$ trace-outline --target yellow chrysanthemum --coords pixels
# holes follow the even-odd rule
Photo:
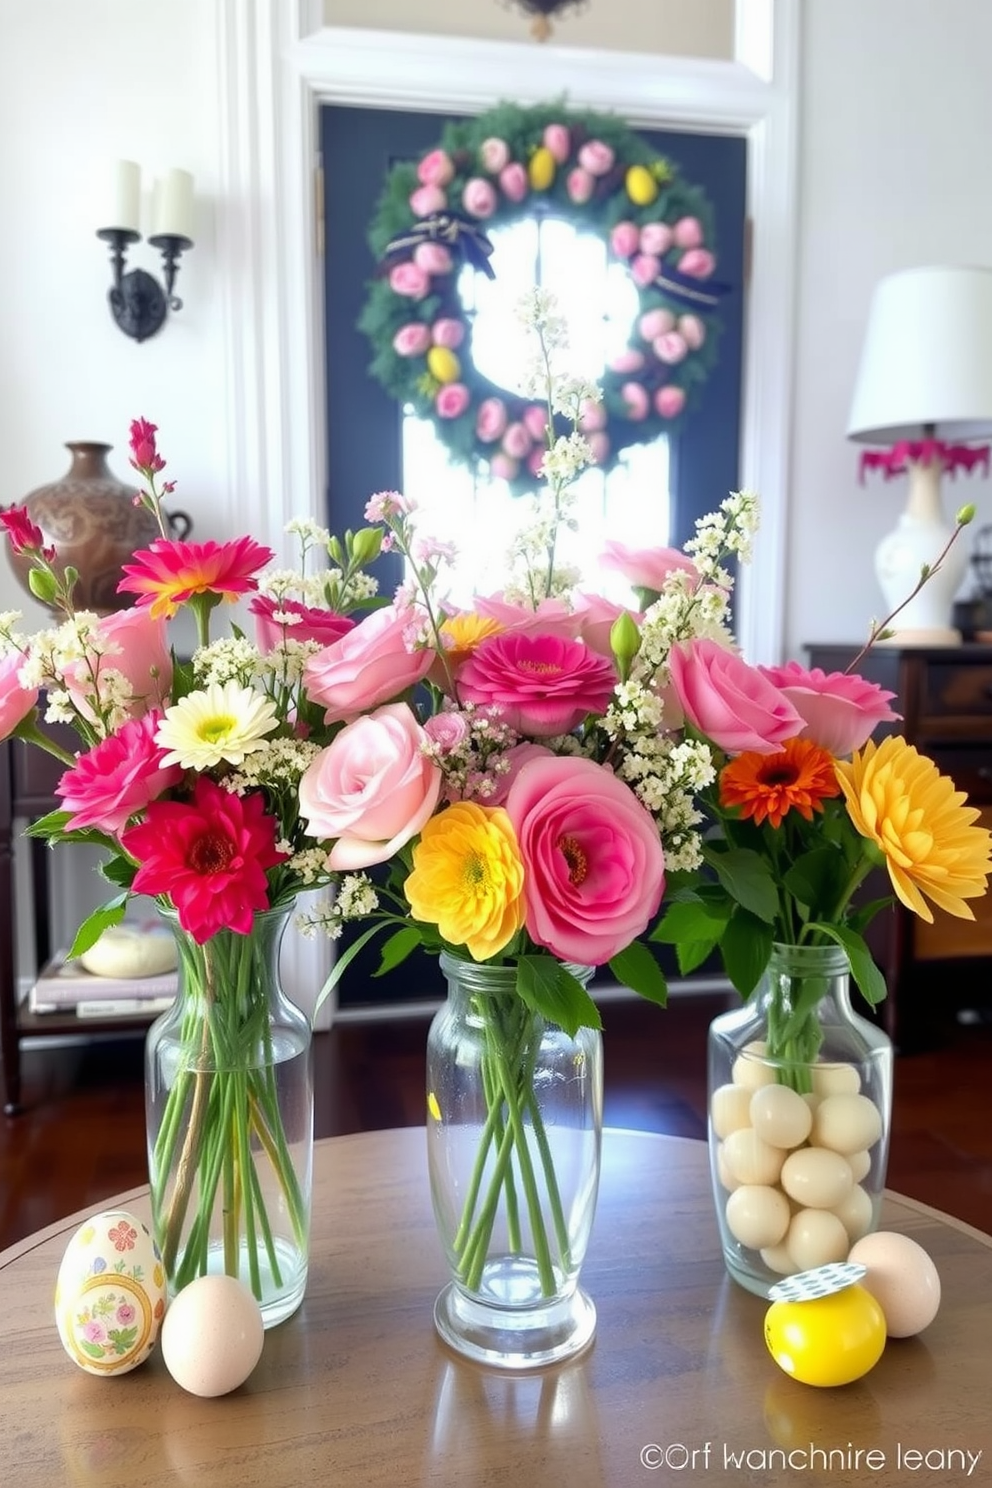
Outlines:
[[[849,763],[837,761],[836,770],[852,822],[861,834],[877,844],[883,853],[894,889],[902,904],[930,923],[934,916],[924,897],[951,915],[965,919],[975,918],[965,900],[984,895],[991,867],[992,833],[974,824],[981,812],[965,805],[966,798],[931,760],[896,735],[876,744],[870,741]]]
[[[483,807],[471,802],[458,802],[428,820],[413,854],[414,869],[405,882],[405,893],[413,918],[438,925],[441,936],[451,945],[465,945],[475,961],[485,961],[503,949],[523,925],[525,914],[523,895],[524,868],[510,818],[501,807]]]
[[[502,631],[504,627],[498,620],[470,612],[466,612],[448,617],[439,628],[449,663],[455,668],[472,654],[483,640]]]

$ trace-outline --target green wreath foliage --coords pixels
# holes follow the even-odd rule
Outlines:
[[[719,329],[712,208],[703,191],[683,179],[678,168],[613,115],[576,111],[554,102],[527,108],[504,102],[481,116],[447,124],[439,144],[416,161],[400,162],[389,171],[368,236],[378,267],[358,324],[373,345],[371,371],[387,392],[432,422],[452,458],[506,477],[515,493],[534,489],[543,449],[546,408],[496,385],[475,367],[471,352],[471,326],[458,294],[457,279],[465,261],[498,277],[498,253],[492,254],[488,231],[544,212],[605,239],[612,258],[626,265],[640,300],[628,348],[600,380],[604,401],[584,424],[598,465],[608,471],[626,448],[671,430],[691,407],[714,361]]]

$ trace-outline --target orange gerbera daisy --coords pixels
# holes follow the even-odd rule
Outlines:
[[[215,603],[222,599],[233,602],[240,596],[258,588],[254,575],[276,555],[247,536],[221,544],[211,541],[196,544],[157,538],[150,547],[134,553],[135,562],[123,566],[124,577],[118,585],[118,591],[138,594],[138,606],[150,606],[152,618],[171,618],[183,604],[202,596],[209,596]]]
[[[788,811],[795,809],[807,820],[812,820],[814,811],[821,811],[823,800],[840,794],[833,758],[828,752],[810,740],[795,738],[785,741],[781,750],[768,754],[748,751],[741,754],[723,769],[720,776],[720,803],[726,807],[739,807],[742,818],[753,818],[757,826],[767,819],[777,829]]]

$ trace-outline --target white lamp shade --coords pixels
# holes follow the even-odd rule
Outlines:
[[[884,278],[874,291],[847,431],[851,440],[882,445],[930,437],[949,442],[992,437],[992,268],[938,267],[912,268]]]

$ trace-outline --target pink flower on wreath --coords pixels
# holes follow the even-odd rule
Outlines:
[[[462,194],[462,204],[466,212],[475,217],[483,220],[493,215],[497,205],[497,194],[490,182],[481,177],[474,177],[467,181]]]
[[[415,217],[421,219],[426,218],[437,212],[444,211],[447,206],[447,193],[438,185],[425,185],[414,190],[409,199],[410,210]]]
[[[656,824],[630,788],[606,768],[584,758],[552,756],[526,762],[510,788],[506,804],[525,866],[526,929],[531,938],[560,959],[578,964],[599,966],[613,958],[647,928],[658,911],[665,888],[665,860]]]
[[[508,418],[505,404],[497,397],[490,397],[480,402],[476,418],[476,435],[482,443],[492,443],[501,438],[507,426]]]
[[[610,242],[612,251],[618,258],[629,259],[639,250],[641,234],[636,224],[630,221],[622,221],[615,225],[610,234]]]
[[[585,205],[591,200],[596,186],[596,180],[593,174],[580,166],[572,169],[567,175],[566,188],[570,200],[577,205]]]
[[[675,418],[681,413],[685,405],[686,397],[685,391],[680,387],[668,385],[658,389],[654,399],[655,407],[660,416],[664,418]]]
[[[660,307],[646,312],[638,318],[637,330],[644,340],[650,343],[660,336],[672,330],[675,325],[675,317],[671,311]]]
[[[443,776],[424,751],[427,736],[406,703],[385,706],[347,725],[311,763],[302,776],[299,788],[300,812],[307,834],[321,841],[333,841],[329,859],[332,870],[353,872],[386,861],[422,829],[438,803]]]
[[[578,154],[579,165],[594,177],[604,176],[612,169],[615,159],[615,152],[610,146],[599,140],[591,140],[582,145]]]
[[[481,143],[479,154],[482,168],[491,174],[498,175],[510,161],[510,149],[506,141],[498,137],[489,137]]]
[[[430,289],[430,274],[411,261],[394,265],[389,274],[389,284],[394,293],[418,300],[425,298]]]
[[[490,471],[493,478],[513,481],[519,474],[520,462],[500,450],[493,454],[490,460]]]
[[[616,681],[613,665],[578,642],[551,635],[504,632],[483,640],[463,666],[459,675],[459,691],[462,701],[484,706],[500,705],[504,721],[519,734],[542,738],[570,732],[589,714],[604,711]]]
[[[669,250],[674,240],[673,230],[668,224],[661,222],[652,222],[644,225],[640,230],[640,251],[660,258]]]
[[[120,844],[140,865],[132,885],[134,892],[169,897],[176,910],[180,925],[200,945],[223,929],[246,935],[251,932],[254,914],[270,907],[266,871],[285,859],[276,846],[277,818],[266,814],[264,797],[257,791],[240,796],[225,790],[203,774],[197,778],[191,802],[154,801],[148,806],[145,821],[124,831]]]
[[[416,170],[418,181],[425,186],[446,186],[453,179],[455,172],[454,164],[446,152],[440,148],[431,151],[419,161]]]
[[[456,349],[463,343],[465,335],[465,327],[463,322],[455,318],[445,317],[435,321],[429,330],[434,344],[449,349]]]
[[[682,256],[677,267],[683,274],[700,279],[708,278],[714,271],[716,264],[715,256],[708,250],[701,248],[694,248],[686,251]]]
[[[662,546],[643,549],[636,549],[615,540],[607,540],[599,561],[603,568],[620,574],[634,587],[657,593],[661,592],[672,573],[681,572],[689,576],[692,591],[698,587],[700,576],[696,564],[682,550]]]
[[[124,677],[128,685],[127,714],[137,718],[149,710],[162,707],[169,699],[173,676],[173,662],[166,638],[166,620],[154,616],[149,607],[137,605],[132,608],[114,612],[100,619],[95,628],[95,641],[103,653],[97,658],[95,679],[82,662],[69,663],[64,670],[64,683],[73,703],[82,715],[91,721],[95,721],[94,693],[98,694],[107,671],[114,670]]]
[[[706,338],[706,328],[704,322],[697,316],[693,314],[680,315],[677,324],[677,329],[689,348],[695,350],[701,348]]]
[[[533,443],[530,433],[524,423],[517,421],[509,424],[503,436],[502,443],[503,451],[512,458],[519,460],[525,458],[530,451]]]
[[[584,400],[580,408],[579,427],[581,432],[588,434],[605,428],[608,421],[607,411],[601,401],[589,398]]]
[[[471,396],[467,387],[463,383],[454,382],[442,386],[438,391],[435,397],[435,407],[439,417],[446,419],[455,419],[460,417],[468,410],[471,400]]]
[[[425,354],[432,342],[432,336],[430,328],[422,322],[411,322],[399,327],[393,338],[392,345],[397,354],[404,357],[417,357]]]
[[[646,418],[650,408],[650,399],[646,388],[641,383],[629,381],[621,386],[620,397],[624,404],[626,418],[633,422],[639,422]]]
[[[606,433],[599,431],[594,431],[587,436],[591,460],[594,465],[601,465],[605,463],[610,453],[610,440]]]
[[[798,736],[805,722],[794,704],[755,667],[748,664],[737,653],[712,640],[699,638],[672,647],[669,660],[672,687],[688,721],[726,753],[735,755],[747,751],[774,753],[786,739]]]
[[[682,361],[687,354],[688,348],[684,338],[676,331],[669,331],[655,339],[652,344],[652,349],[660,361],[668,365],[675,365]]]
[[[13,652],[0,658],[0,739],[6,739],[36,706],[39,694],[38,687],[24,687],[19,680],[19,674],[25,663],[25,657],[18,652]]]
[[[155,743],[155,733],[162,716],[159,712],[150,712],[138,719],[131,719],[117,731],[77,758],[76,764],[63,773],[56,786],[64,810],[70,813],[68,828],[73,831],[94,828],[112,836],[121,834],[131,819],[181,781],[183,773],[179,765],[162,766],[165,751]]]
[[[547,451],[543,448],[539,446],[535,446],[530,452],[526,459],[526,465],[529,472],[536,478],[540,478],[543,474],[545,458]]]
[[[332,644],[355,627],[356,621],[350,617],[324,608],[308,606],[298,601],[286,598],[278,600],[270,596],[257,595],[250,603],[249,610],[254,617],[256,643],[263,655],[289,640],[301,643],[315,641],[324,646]]]
[[[433,276],[451,273],[453,263],[451,253],[444,244],[432,242],[425,242],[417,245],[414,251],[413,260],[416,265],[427,273]]]
[[[529,182],[526,170],[521,162],[510,162],[499,174],[499,186],[506,198],[513,203],[520,203],[526,198],[529,188]]]
[[[547,436],[548,412],[545,406],[538,404],[530,404],[523,410],[522,420],[531,438],[535,441],[544,444]]]
[[[544,128],[542,142],[549,151],[557,164],[563,164],[568,158],[571,151],[571,139],[568,127],[560,123],[551,123]]]
[[[430,668],[434,653],[427,648],[411,649],[408,645],[408,634],[420,626],[420,612],[394,604],[373,612],[345,635],[310,658],[305,664],[303,679],[305,690],[314,703],[324,707],[325,723],[347,722],[381,704],[393,701],[421,680]]]
[[[809,739],[836,757],[847,757],[866,743],[879,723],[897,721],[900,716],[888,704],[897,695],[856,675],[834,672],[829,674],[818,668],[807,670],[794,661],[781,666],[760,666],[759,670],[797,709],[805,723],[799,737]]]
[[[624,375],[638,372],[643,368],[645,361],[644,353],[634,348],[627,348],[610,359],[608,363],[610,370],[620,375]]]
[[[660,261],[656,256],[637,253],[631,261],[630,269],[631,277],[640,288],[644,288],[653,283],[660,273],[661,266]]]
[[[697,218],[690,216],[680,219],[675,225],[673,235],[676,246],[686,249],[701,247],[704,240],[702,225]]]

